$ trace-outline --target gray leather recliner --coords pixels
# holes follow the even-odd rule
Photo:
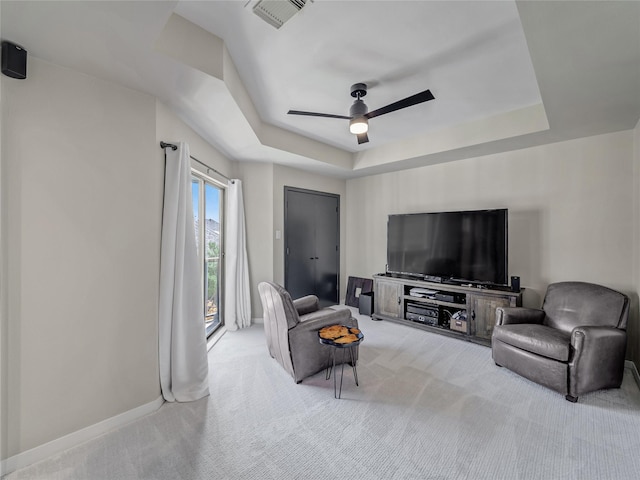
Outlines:
[[[627,338],[626,331],[629,309],[629,300],[626,295],[603,286],[581,282],[561,282],[548,285],[542,309],[533,309],[517,307],[496,309],[496,323],[492,336],[492,355],[496,364],[507,368],[535,382],[564,394],[567,400],[576,402],[579,395],[604,388],[619,388],[622,382]]]
[[[318,298],[313,294],[294,300],[286,290],[275,283],[261,282],[258,287],[263,308],[264,326],[268,349],[271,356],[299,383],[305,378],[327,368],[332,362],[332,348],[319,342],[318,331],[325,326],[337,324],[353,327],[358,327],[357,319],[351,317],[351,312],[347,309],[320,308]],[[358,347],[354,347],[354,353],[357,361]],[[336,355],[336,364],[341,356]]]

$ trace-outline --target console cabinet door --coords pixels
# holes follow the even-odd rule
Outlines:
[[[470,295],[471,319],[471,330],[470,334],[477,337],[490,340],[495,323],[495,312],[497,308],[515,306],[515,303],[508,297],[501,297],[493,295],[480,295],[474,294]]]
[[[385,316],[395,318],[403,318],[402,305],[402,284],[397,282],[393,282],[377,279],[375,282],[374,305],[374,313]]]

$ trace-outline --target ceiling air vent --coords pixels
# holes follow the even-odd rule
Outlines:
[[[307,0],[259,0],[253,8],[254,13],[271,25],[278,29],[304,7]]]

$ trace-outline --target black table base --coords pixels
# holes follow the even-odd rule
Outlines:
[[[345,360],[347,350],[349,353],[350,364],[352,367],[356,386],[359,386],[355,356],[352,349],[358,344],[341,347],[334,347],[332,353],[332,365],[326,369],[326,380],[330,380],[332,372],[335,370],[336,360],[336,351],[340,348],[342,351],[342,361],[339,391],[337,385],[337,375],[334,373],[334,398],[339,399],[341,398],[341,394],[343,381]]]

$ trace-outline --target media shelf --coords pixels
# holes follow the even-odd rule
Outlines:
[[[468,285],[454,285],[429,282],[383,274],[374,275],[374,306],[373,319],[386,320],[485,345],[490,345],[492,332],[495,321],[495,310],[500,307],[521,306],[522,293],[490,289]]]

